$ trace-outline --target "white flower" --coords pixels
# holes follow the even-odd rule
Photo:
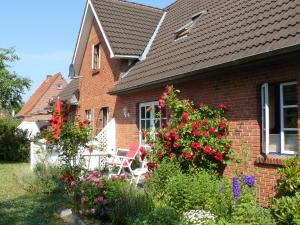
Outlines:
[[[213,214],[207,211],[201,210],[192,210],[188,212],[185,212],[183,215],[183,216],[186,221],[196,225],[203,225],[207,224],[207,222],[211,221],[215,221],[215,220],[217,217]]]

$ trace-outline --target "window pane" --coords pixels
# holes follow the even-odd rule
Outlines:
[[[150,118],[151,116],[151,111],[149,111],[150,107],[151,106],[146,106],[146,118]]]
[[[150,120],[146,120],[146,129],[150,129],[151,127],[151,125]]]
[[[145,117],[145,107],[141,107],[141,118],[144,119]]]
[[[293,151],[297,152],[298,147],[298,143],[297,139],[298,139],[297,131],[286,131],[284,132],[285,136],[285,139],[284,144],[285,142],[284,150],[287,151]]]
[[[145,129],[145,120],[141,120],[141,129]]]
[[[284,128],[297,128],[297,108],[285,108],[284,111]]]
[[[297,85],[295,84],[296,85],[291,85],[283,86],[283,104],[286,105],[297,105]]]
[[[158,127],[159,129],[161,125],[160,124],[160,119],[155,119],[155,126],[156,130]]]
[[[270,134],[269,138],[270,137],[269,141],[270,139],[269,148],[269,152],[275,153],[279,153],[280,151],[280,134]]]

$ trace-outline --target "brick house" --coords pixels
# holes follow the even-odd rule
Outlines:
[[[190,99],[197,103],[203,102],[215,106],[223,102],[229,103],[230,136],[235,151],[239,151],[244,142],[251,151],[251,171],[256,165],[261,201],[265,202],[273,195],[276,182],[275,168],[282,164],[283,159],[300,151],[300,119],[299,112],[300,90],[298,86],[300,79],[300,65],[298,61],[300,46],[300,8],[296,0],[285,0],[281,1],[265,0],[232,1],[178,0],[163,10],[126,1],[110,0],[88,0],[86,6],[72,63],[74,68],[80,94],[80,103],[76,110],[79,118],[91,120],[95,134],[100,131],[113,119],[116,124],[116,147],[128,147],[135,140],[142,142],[141,129],[155,127],[153,115],[145,114],[145,107],[150,106],[155,107],[164,86],[172,84],[181,91],[181,97]],[[230,176],[236,165],[232,165],[225,170],[225,174]]]
[[[49,102],[54,101],[62,90],[67,86],[67,82],[64,79],[62,73],[58,73],[54,75],[47,75],[46,79],[43,82],[33,94],[16,115],[16,118],[22,120],[21,124],[20,124],[19,128],[23,129],[27,129],[34,134],[39,131],[39,127],[43,125],[46,122],[51,119],[51,113],[47,109],[49,106]]]

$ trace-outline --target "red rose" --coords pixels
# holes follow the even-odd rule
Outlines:
[[[150,112],[152,109],[152,107],[151,106],[147,106],[147,109],[146,110]]]
[[[161,137],[161,131],[157,131],[156,135],[157,137]]]
[[[170,153],[169,157],[172,159],[173,157],[174,159],[174,153]]]
[[[164,147],[166,151],[169,151],[170,149],[169,145],[165,145],[165,147]]]
[[[179,131],[182,131],[184,126],[185,126],[185,123],[181,122],[178,128]]]
[[[187,112],[183,112],[182,117],[182,119],[187,120],[189,115],[188,114]]]
[[[199,144],[197,142],[193,142],[191,145],[192,148],[196,150],[197,149]]]
[[[179,135],[177,134],[174,136],[174,140],[177,141],[179,139]]]
[[[167,141],[169,140],[169,136],[168,133],[165,133],[164,136],[164,140]]]
[[[206,132],[203,132],[203,136],[206,138],[210,137],[208,136],[210,135]]]
[[[178,148],[179,146],[179,144],[178,143],[174,143],[173,146],[174,148]]]
[[[205,126],[206,126],[208,122],[205,118],[202,122],[202,125]]]
[[[140,151],[140,155],[142,162],[145,158],[146,154],[147,154],[145,149],[142,147],[141,147]]]
[[[187,159],[191,159],[192,158],[192,154],[190,153],[184,152],[186,153],[183,153],[185,158]]]
[[[192,134],[196,137],[197,137],[201,136],[199,135],[199,131],[197,130],[192,130]]]
[[[229,149],[231,147],[230,144],[226,144],[225,147],[227,149]]]
[[[225,129],[226,127],[226,121],[221,121],[219,124],[220,129]]]
[[[175,135],[176,134],[174,130],[172,128],[170,131],[170,135],[173,139]]]
[[[222,161],[223,157],[223,154],[219,152],[213,157],[217,160],[220,161]]]
[[[220,108],[224,110],[229,108],[229,106],[227,104],[223,103],[222,102],[219,106]]]
[[[199,127],[199,121],[196,121],[192,123],[192,127],[195,129],[198,129]]]
[[[160,149],[157,153],[159,157],[163,157],[163,153]]]
[[[212,134],[214,134],[216,129],[212,127],[210,129],[209,127],[209,132]]]
[[[222,137],[222,134],[218,134],[216,135],[217,139],[222,139],[223,135]]]
[[[200,109],[204,107],[204,103],[202,101],[199,105],[199,107]]]
[[[211,150],[211,146],[208,145],[204,147],[203,151],[207,154],[209,154],[210,150]]]

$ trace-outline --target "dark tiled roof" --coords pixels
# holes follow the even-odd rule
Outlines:
[[[168,8],[166,17],[154,41],[150,51],[146,59],[138,63],[111,91],[111,94],[142,87],[180,76],[193,72],[203,71],[206,69],[269,52],[294,46],[299,46],[300,42],[300,5],[299,0],[197,0],[178,0]],[[188,37],[175,41],[174,38],[174,32],[189,22],[194,14],[207,9],[208,14],[203,17],[200,22],[194,26],[191,33]]]
[[[112,0],[91,0],[100,21],[107,36],[114,53],[122,55],[133,55],[140,56],[143,52],[154,32],[163,13],[163,10],[133,3],[124,1]]]
[[[78,79],[72,79],[70,83],[66,86],[66,88],[61,91],[59,95],[60,99],[63,100],[70,100],[75,92],[79,89],[79,84]]]

